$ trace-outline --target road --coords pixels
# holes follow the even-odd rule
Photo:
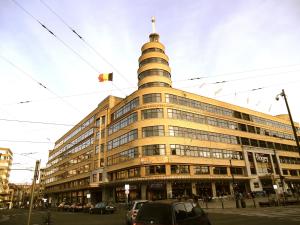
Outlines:
[[[213,225],[280,225],[284,224],[293,225],[300,225],[300,206],[295,207],[284,207],[262,208],[230,209],[211,209],[207,210],[209,216]],[[51,225],[125,225],[124,216],[125,211],[119,211],[111,215],[92,215],[85,213],[57,212],[52,210],[51,215],[52,221]],[[11,210],[0,212],[7,216],[8,220],[0,222],[0,225],[26,225],[28,210]],[[33,212],[31,225],[45,225],[46,211],[34,211]]]

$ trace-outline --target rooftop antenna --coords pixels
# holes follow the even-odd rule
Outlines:
[[[155,18],[153,15],[151,19],[152,25],[152,33],[156,33],[155,24]]]

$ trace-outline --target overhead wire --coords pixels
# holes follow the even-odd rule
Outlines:
[[[23,7],[15,0],[10,0],[12,1],[21,9],[28,15],[38,23],[53,36],[61,43],[78,57],[84,62],[99,75],[100,73],[97,68],[88,61],[83,57],[75,50],[58,36],[39,20],[34,16],[27,10]],[[122,89],[118,88],[112,81],[112,85],[119,91],[126,96],[126,93],[122,92]]]
[[[209,78],[213,78],[223,76],[230,76],[238,74],[253,72],[267,70],[282,68],[289,67],[300,66],[300,64],[291,64],[287,65],[275,66],[262,68],[246,70],[242,71],[232,72],[218,74],[207,76],[194,77],[186,79],[178,80],[174,80],[175,82],[178,81],[186,81],[191,80],[189,81],[196,80]]]
[[[0,121],[13,122],[27,123],[34,124],[52,125],[63,126],[74,126],[76,125],[68,124],[59,123],[49,122],[36,121],[24,120],[17,120],[2,118],[0,118]]]
[[[31,75],[27,72],[25,71],[14,63],[10,61],[10,60],[6,58],[2,55],[0,55],[1,58],[9,64],[19,71],[23,74],[30,78],[30,79],[36,83],[41,87],[44,89],[45,89],[53,95],[60,99],[66,104],[77,111],[77,112],[81,113],[79,109],[78,109],[74,106],[68,102],[66,101],[53,91],[44,85],[44,84],[37,80]],[[22,101],[24,102],[20,102],[19,104],[29,103],[31,101]],[[13,1],[15,0],[11,0]]]
[[[46,3],[42,0],[40,0],[41,3],[57,17],[64,25],[68,27],[69,30],[73,33],[91,50],[99,57],[105,62],[119,74],[120,74],[123,79],[129,84],[131,84],[131,83],[117,68],[102,55],[90,44],[84,39],[82,35],[81,35],[65,21],[57,12]]]

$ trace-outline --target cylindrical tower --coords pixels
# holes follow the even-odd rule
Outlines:
[[[139,58],[139,68],[137,72],[138,74],[138,88],[140,89],[148,87],[171,87],[172,82],[171,79],[171,70],[169,66],[169,59],[165,52],[165,48],[163,44],[159,42],[159,34],[155,32],[155,20],[156,19],[152,18],[152,32],[149,36],[150,41],[142,46],[141,50],[142,54]]]

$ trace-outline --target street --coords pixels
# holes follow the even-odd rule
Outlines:
[[[300,209],[297,205],[292,207],[281,207],[259,208],[233,209],[211,209],[207,210],[210,219],[213,225],[260,225],[277,225],[285,223],[289,225],[300,225]],[[91,215],[87,213],[83,213],[61,212],[51,211],[51,225],[124,225],[125,223],[124,219],[125,211],[124,210],[120,210],[114,214],[108,215]],[[14,209],[9,211],[2,211],[2,212],[8,220],[0,222],[1,225],[26,225],[27,221],[27,210],[18,210]],[[38,211],[34,210],[33,212],[31,225],[44,225],[46,220],[47,212],[45,211]]]

